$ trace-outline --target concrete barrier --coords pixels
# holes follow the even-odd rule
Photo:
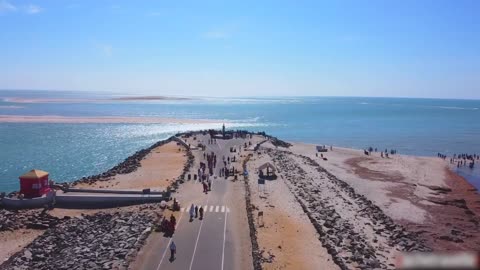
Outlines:
[[[172,139],[173,140],[183,145],[186,149],[190,149],[190,147],[183,139],[176,137],[171,137]]]
[[[81,188],[83,189],[77,188],[67,188],[63,190],[66,192],[91,193],[98,193],[119,194],[144,194],[143,190],[132,190],[112,189],[87,189]],[[156,195],[164,195],[164,191],[158,191],[150,190],[149,194]]]
[[[55,197],[55,191],[51,191],[45,195],[41,197],[29,199],[25,199],[11,198],[5,197],[1,200],[3,207],[7,208],[8,209],[20,209],[37,208],[41,208],[47,205],[54,203]]]
[[[1,199],[1,204],[7,209],[17,209],[40,208],[44,207],[46,205],[53,205],[59,208],[87,209],[102,208],[108,208],[149,203],[156,203],[170,200],[170,192],[161,192],[161,194],[128,194],[100,193],[74,192],[65,193],[61,191],[51,191],[46,196],[30,199],[5,198]]]
[[[156,195],[124,194],[109,194],[73,193],[68,193],[64,194],[57,194],[55,201],[55,207],[62,208],[75,208],[79,209],[90,208],[108,208],[132,205],[149,203],[153,203],[170,200],[168,199],[170,198],[163,195]]]

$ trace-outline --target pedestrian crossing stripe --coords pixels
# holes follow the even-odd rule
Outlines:
[[[230,211],[230,209],[224,205],[209,205],[211,206],[206,205],[204,207],[203,205],[204,212],[217,212],[225,213],[225,212],[229,213]],[[189,212],[189,208],[182,207],[180,210],[180,212]]]

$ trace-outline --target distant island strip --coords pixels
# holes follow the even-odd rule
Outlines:
[[[85,117],[48,115],[40,116],[16,115],[0,115],[0,123],[134,123],[157,124],[169,123],[190,124],[194,124],[217,123],[225,121],[202,119],[186,119],[176,118],[154,117],[139,117],[117,116],[103,116]]]
[[[154,96],[120,96],[118,97],[108,98],[102,99],[104,98],[29,98],[17,97],[3,98],[3,102],[18,103],[98,103],[110,101],[150,101],[187,100],[192,100],[195,98],[181,97]]]

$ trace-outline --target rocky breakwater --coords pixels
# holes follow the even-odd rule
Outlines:
[[[257,236],[257,231],[255,225],[255,219],[253,214],[255,207],[251,202],[251,191],[249,181],[248,179],[244,180],[245,192],[246,209],[248,222],[249,226],[249,233],[252,246],[252,250],[253,268],[255,270],[262,270],[262,266],[261,264],[264,260],[262,252],[259,247]],[[248,155],[242,164],[242,168],[246,169],[246,165],[250,158]]]
[[[107,213],[98,213],[94,215],[70,219],[48,230],[25,248],[0,266],[0,269],[117,269],[126,269],[148,236],[155,218],[152,213],[140,212],[118,212],[113,214]]]
[[[182,173],[178,178],[180,182],[183,182],[184,181],[187,174],[188,174],[192,167],[194,163],[194,156],[190,148],[185,142],[180,139],[176,137],[174,139],[186,149],[187,153],[187,157],[188,157],[187,161],[184,165],[184,167]],[[177,182],[173,182],[172,184],[175,189],[177,185],[178,186]]]
[[[342,269],[394,269],[394,259],[397,251],[430,251],[430,248],[420,241],[416,234],[409,231],[397,224],[380,209],[364,196],[356,193],[354,189],[346,183],[328,172],[311,158],[283,151],[268,149],[269,154],[280,170],[286,182],[319,234],[319,239],[327,250],[336,264]]]
[[[38,229],[42,230],[47,229],[53,227],[62,222],[62,219],[50,215],[44,210],[37,209],[31,210],[25,210],[11,211],[3,209],[0,209],[0,231],[12,231],[20,229]]]

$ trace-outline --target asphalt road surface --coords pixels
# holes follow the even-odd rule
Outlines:
[[[172,238],[163,237],[160,233],[153,234],[153,246],[143,254],[140,268],[157,270],[180,269],[216,270],[233,269],[235,261],[234,257],[235,251],[232,223],[236,221],[228,218],[234,210],[234,201],[229,200],[227,190],[232,183],[228,180],[218,177],[212,181],[212,189],[208,194],[202,193],[202,185],[197,181],[187,181],[182,187],[180,215],[177,219],[177,228]],[[229,151],[231,146],[240,146],[245,141],[241,139],[233,139],[231,140],[217,140],[217,144],[207,145],[206,153],[214,152],[217,156],[217,167],[214,174],[219,175],[218,171],[223,165],[222,156],[234,156]],[[203,220],[196,219],[190,220],[189,213],[190,203],[183,204],[182,202],[188,201],[205,208]],[[169,245],[171,240],[175,241],[177,252],[175,260],[170,261],[170,254]],[[240,170],[240,163],[236,162],[235,167]],[[205,143],[208,138],[199,138]],[[198,167],[194,167],[192,171],[196,171]],[[198,165],[198,160],[194,163]],[[199,151],[203,156],[203,152]]]

